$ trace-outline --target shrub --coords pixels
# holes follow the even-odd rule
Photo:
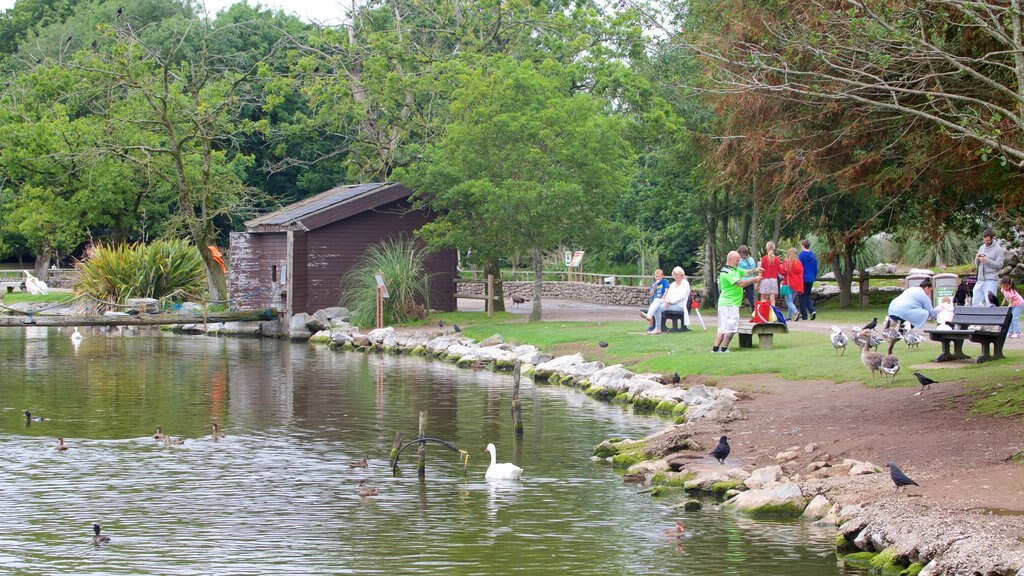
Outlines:
[[[424,318],[429,305],[430,279],[426,271],[425,252],[417,247],[412,239],[403,236],[396,239],[386,240],[370,247],[360,263],[342,277],[340,304],[350,309],[352,323],[364,327],[374,325],[376,309],[376,274],[382,274],[390,297],[384,300],[384,323],[389,324],[406,322],[411,320]]]
[[[205,268],[199,250],[189,242],[178,239],[156,241],[150,245],[138,244],[124,244],[108,246],[96,243],[89,252],[86,260],[75,262],[79,275],[74,291],[79,294],[86,294],[104,303],[100,308],[114,308],[113,304],[122,304],[129,298],[145,297],[158,299],[177,295],[182,299],[199,298],[205,292],[206,284]]]

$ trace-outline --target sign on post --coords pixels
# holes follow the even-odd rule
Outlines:
[[[573,253],[572,256],[570,266],[576,268],[580,267],[585,253],[585,251],[579,250]]]

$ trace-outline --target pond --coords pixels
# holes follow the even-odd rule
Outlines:
[[[4,530],[0,531],[0,572],[18,574],[489,574],[654,574],[819,575],[852,573],[836,566],[832,532],[797,522],[757,522],[717,510],[711,500],[700,512],[673,511],[677,498],[654,499],[622,481],[606,464],[591,461],[593,447],[608,436],[643,436],[665,427],[665,421],[601,403],[570,389],[522,382],[525,433],[519,440],[511,433],[511,375],[460,369],[446,363],[409,357],[336,353],[325,347],[281,341],[169,335],[154,331],[87,330],[77,345],[55,328],[0,329],[0,490],[3,496]],[[427,435],[450,441],[471,453],[466,469],[458,455],[434,444],[428,447],[425,481],[416,477],[414,449],[403,453],[397,477],[388,466],[388,455],[396,431],[410,439],[416,434],[418,411],[427,411]],[[494,442],[499,461],[512,461],[526,469],[522,483],[486,482],[484,445]],[[152,438],[157,425],[186,443],[170,448]],[[92,522],[100,523],[113,542],[99,547],[92,544]],[[684,521],[688,535],[678,540],[664,535],[678,518]],[[361,498],[356,487],[364,479],[380,490],[378,497]],[[228,436],[215,442],[209,434],[214,421]],[[367,469],[348,466],[365,455],[370,458]],[[27,424],[24,409],[47,419]],[[65,437],[68,451],[53,450],[58,437]]]

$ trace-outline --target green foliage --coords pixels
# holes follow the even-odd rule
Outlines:
[[[978,242],[961,234],[954,232],[947,232],[932,238],[915,235],[906,240],[902,261],[913,266],[928,267],[949,266],[971,264],[977,251]]]
[[[408,322],[425,317],[426,310],[429,306],[430,279],[425,262],[426,254],[411,238],[399,237],[369,247],[361,262],[347,272],[341,282],[341,293],[340,304],[350,309],[352,324],[365,327],[374,326],[376,310],[376,284],[375,275],[379,274],[383,276],[390,297],[384,300],[384,323],[388,325]]]
[[[157,298],[174,297],[178,299],[199,299],[202,295],[206,284],[203,263],[198,250],[186,240],[160,240],[149,245],[137,244],[122,244],[114,246],[94,245],[86,260],[77,263],[79,276],[75,291],[107,303],[124,303],[126,299],[141,297]]]

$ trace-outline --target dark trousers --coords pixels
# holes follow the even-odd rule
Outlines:
[[[749,284],[743,288],[744,294],[744,299],[749,305],[752,311],[755,306],[754,288],[753,284]]]
[[[800,296],[800,318],[806,320],[810,314],[816,312],[813,302],[811,292],[814,282],[812,281],[804,281],[803,287],[804,291]]]

